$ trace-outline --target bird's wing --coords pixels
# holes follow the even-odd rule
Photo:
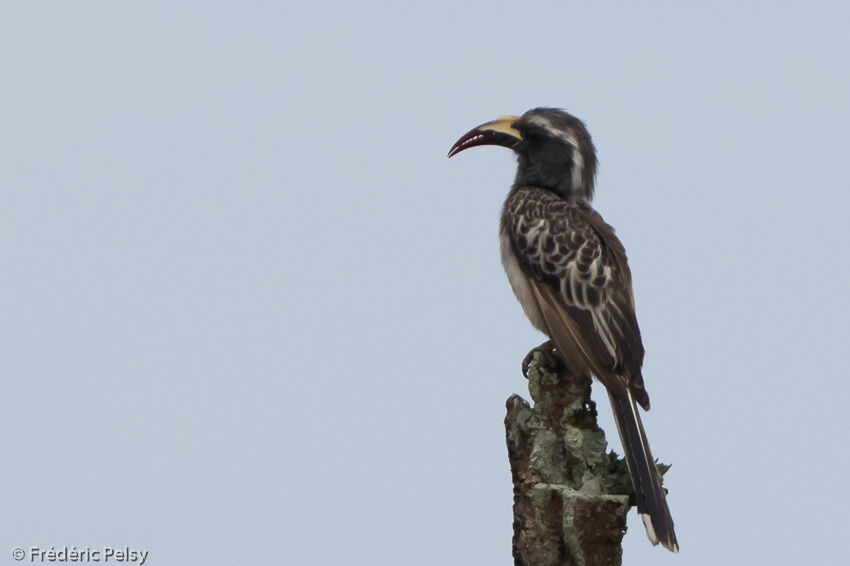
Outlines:
[[[518,190],[506,204],[505,223],[515,254],[529,283],[551,337],[566,355],[580,355],[595,374],[615,395],[627,386],[641,405],[648,406],[648,398],[644,389],[640,371],[644,352],[635,314],[630,275],[624,249],[611,228],[589,206],[570,204],[551,193],[539,189],[527,188]]]

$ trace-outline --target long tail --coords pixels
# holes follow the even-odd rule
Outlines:
[[[678,545],[674,530],[674,524],[666,500],[665,493],[661,485],[661,480],[652,455],[635,401],[630,391],[627,398],[610,394],[609,396],[635,492],[637,508],[646,529],[648,538],[654,545],[660,543],[672,552],[678,552]]]

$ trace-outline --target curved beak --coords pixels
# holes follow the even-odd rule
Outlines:
[[[465,134],[453,145],[448,154],[449,158],[458,153],[471,147],[486,145],[497,145],[514,149],[523,139],[519,131],[512,126],[519,116],[506,115],[500,117],[493,121],[485,123],[471,130]]]

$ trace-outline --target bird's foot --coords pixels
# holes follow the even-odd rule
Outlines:
[[[529,367],[534,360],[534,354],[539,352],[539,356],[538,365],[545,368],[553,373],[559,370],[563,367],[563,363],[555,345],[550,339],[539,346],[531,350],[524,359],[522,363],[522,373],[528,380],[528,373]]]

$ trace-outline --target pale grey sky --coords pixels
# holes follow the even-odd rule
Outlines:
[[[525,320],[500,269],[496,235],[499,210],[515,168],[510,151],[490,147],[444,158],[458,136],[483,121],[540,105],[564,107],[587,121],[601,159],[596,206],[625,242],[634,274],[638,314],[648,352],[644,372],[654,407],[645,420],[656,456],[674,465],[666,481],[682,551],[678,557],[650,546],[634,514],[625,541],[625,564],[836,564],[845,559],[850,432],[847,419],[850,201],[850,10],[847,3],[712,2],[700,8],[680,2],[594,6],[576,2],[298,3],[4,3],[0,10],[0,262],[0,367],[7,401],[0,417],[0,563],[15,564],[7,548],[124,546],[147,549],[152,566],[197,564],[510,565],[511,489],[502,425],[506,397],[526,392],[519,362],[540,337]],[[619,447],[604,402],[599,405],[612,447]]]

